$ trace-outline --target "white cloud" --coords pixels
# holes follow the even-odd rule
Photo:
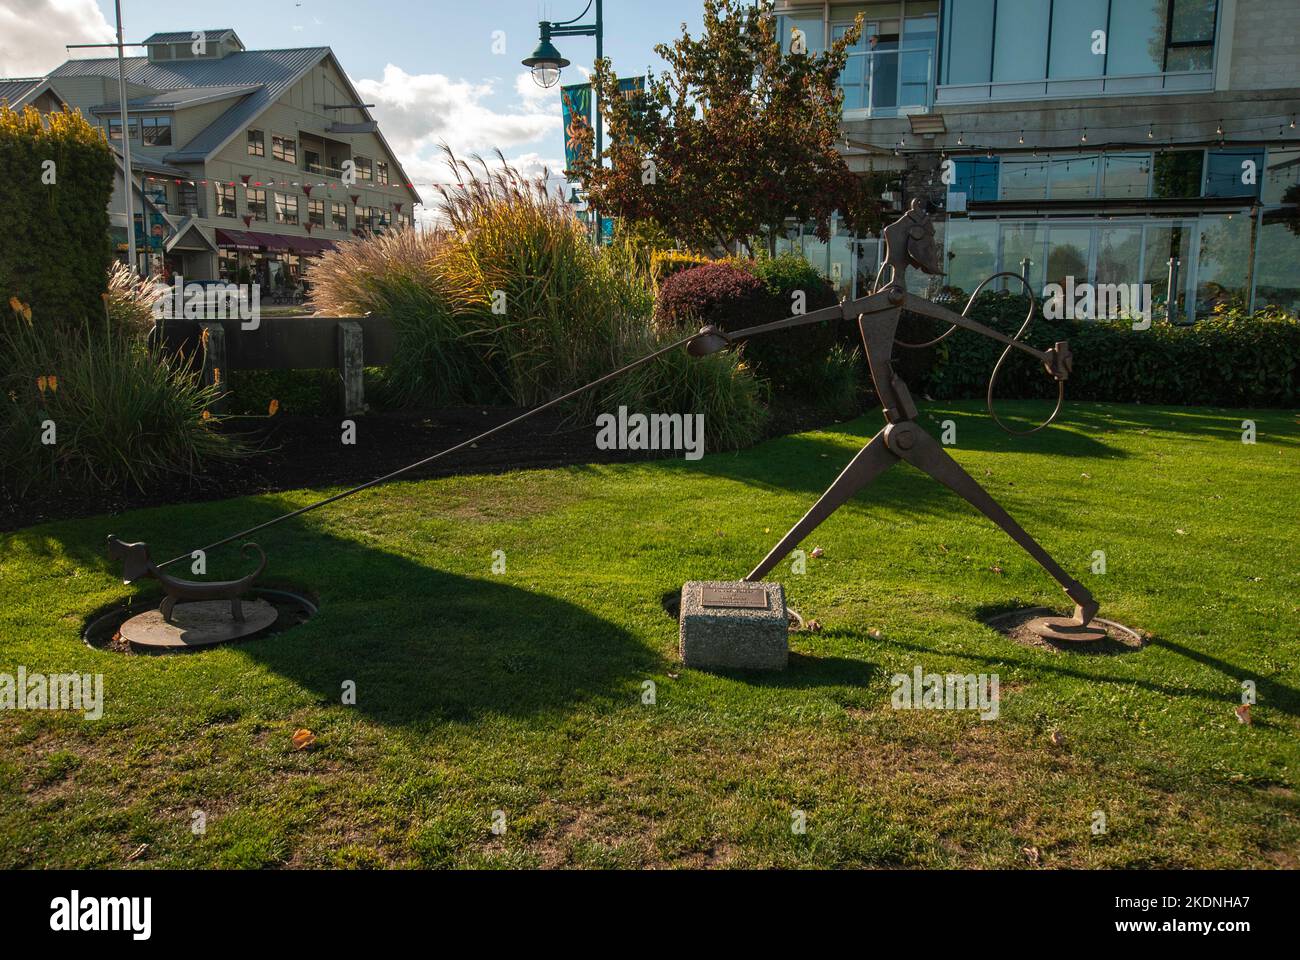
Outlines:
[[[380,80],[362,79],[355,84],[366,101],[376,103],[375,115],[391,145],[401,154],[421,155],[432,152],[439,142],[446,142],[459,152],[487,152],[500,147],[503,151],[547,137],[561,135],[561,121],[558,109],[547,112],[525,101],[502,113],[485,103],[495,92],[492,81],[477,83],[453,79],[441,74],[409,74],[397,66],[388,64]]]
[[[440,147],[445,142],[463,160],[480,153],[494,166],[493,150],[500,149],[510,164],[529,176],[540,176],[545,168],[553,174],[563,169],[563,158],[548,157],[527,148],[539,142],[562,143],[562,123],[558,91],[538,88],[527,73],[518,73],[510,90],[515,99],[503,109],[493,108],[499,81],[490,79],[479,82],[453,79],[441,74],[409,74],[392,63],[386,66],[381,79],[353,80],[364,101],[374,103],[373,115],[409,177],[417,184],[444,183],[451,178]],[[433,187],[419,186],[426,203],[433,205],[437,198]],[[418,220],[431,221],[432,211],[422,208],[416,210]]]
[[[42,76],[73,56],[112,56],[114,51],[66,51],[64,44],[115,41],[115,31],[105,19],[95,0],[0,0],[0,76],[15,77]]]

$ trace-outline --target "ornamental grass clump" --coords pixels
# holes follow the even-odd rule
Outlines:
[[[651,330],[654,294],[649,270],[625,249],[597,250],[563,198],[508,165],[498,152],[496,165],[477,157],[464,161],[447,150],[446,161],[453,183],[438,188],[437,226],[424,232],[403,231],[346,242],[309,269],[313,306],[319,313],[343,316],[370,313],[390,317],[399,334],[397,358],[388,373],[401,403],[447,405],[495,402],[531,407],[592,381],[676,339]],[[754,441],[763,412],[757,384],[734,356],[708,357],[691,363],[672,355],[637,371],[632,379],[580,397],[568,408],[571,416],[586,418],[615,399],[644,412],[705,412],[707,430],[731,447]]]

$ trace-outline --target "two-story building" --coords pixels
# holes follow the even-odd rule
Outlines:
[[[1173,282],[1178,321],[1194,320],[1222,302],[1300,308],[1300,239],[1289,229],[1300,173],[1300,58],[1300,5],[1293,0],[903,0],[864,2],[778,0],[782,43],[818,51],[842,36],[861,12],[867,25],[842,74],[844,157],[854,171],[888,171],[896,175],[889,195],[901,207],[918,195],[934,208],[949,270],[942,283],[970,293],[982,278],[1005,269],[1026,276],[1037,292],[1052,282],[1150,283],[1161,316]],[[882,251],[876,238],[838,235],[825,245],[795,225],[782,245],[801,249],[849,294],[867,289],[875,275]],[[911,277],[920,290],[934,283]]]
[[[156,33],[144,42],[146,56],[126,58],[127,120],[136,234],[141,273],[173,272],[195,280],[249,278],[272,288],[297,276],[302,262],[349,236],[412,224],[413,208],[421,199],[329,47],[248,51],[232,29]],[[56,99],[101,124],[121,160],[123,135],[116,58],[68,60],[42,81]],[[125,180],[119,179],[109,213],[124,257],[126,248]]]

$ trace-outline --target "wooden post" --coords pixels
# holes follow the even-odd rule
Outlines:
[[[202,379],[203,385],[218,385],[221,394],[209,407],[215,413],[221,413],[227,405],[226,401],[229,394],[229,372],[227,368],[227,353],[224,329],[220,321],[199,323],[204,351],[203,356]]]
[[[340,378],[340,399],[341,411],[345,416],[365,413],[366,408],[364,392],[363,334],[360,324],[353,322],[339,322],[338,327],[338,370]]]

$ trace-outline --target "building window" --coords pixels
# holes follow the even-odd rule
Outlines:
[[[1217,0],[1171,0],[1170,7],[1164,69],[1169,72],[1207,70],[1211,68],[1217,12]]]
[[[950,188],[950,192],[964,194],[967,202],[992,201],[998,199],[999,163],[997,158],[974,158],[954,160],[954,182]]]
[[[298,209],[298,200],[297,196],[281,194],[277,192],[274,196],[276,220],[277,224],[294,225],[299,224]]]
[[[171,123],[171,116],[158,116],[156,117],[145,117],[141,119],[143,142],[145,146],[168,146],[172,144]]]
[[[110,140],[115,141],[121,141],[121,121],[120,117],[110,117],[108,121],[108,135]],[[139,139],[138,118],[129,118],[129,133],[130,139],[134,141]]]
[[[177,188],[179,213],[190,216],[200,216],[198,187],[190,182],[182,182]]]
[[[250,156],[264,157],[265,153],[264,136],[264,131],[251,129],[247,131],[247,151]]]
[[[233,183],[227,184],[217,183],[215,188],[216,202],[216,215],[220,217],[228,217],[232,218],[237,217],[235,187]]]
[[[273,135],[272,154],[273,158],[287,163],[296,164],[296,139],[277,135]]]
[[[1268,204],[1279,204],[1283,202],[1284,195],[1289,188],[1300,182],[1300,150],[1281,149],[1270,149],[1268,153],[1267,166],[1261,181],[1263,201]]]
[[[357,181],[373,181],[372,166],[372,161],[368,158],[360,156],[355,156],[354,158]]]
[[[1198,150],[1159,152],[1154,159],[1153,197],[1164,199],[1185,199],[1201,196],[1203,160],[1203,151]]]
[[[1207,72],[1212,68],[1218,0],[944,0],[944,36],[940,82],[945,85],[1062,82],[1108,78],[1136,78],[1183,72]],[[1105,52],[1098,52],[1098,30],[1105,36]],[[1066,85],[1061,93],[1078,93],[1080,89]],[[982,95],[999,96],[996,86]],[[1092,93],[1111,88],[1098,85]],[[1014,94],[1014,87],[1001,96]]]
[[[266,190],[249,188],[246,193],[246,200],[247,214],[257,221],[267,221],[267,205]]]
[[[1078,79],[1100,77],[1105,73],[1105,55],[1094,53],[1095,43],[1094,34],[1098,31],[1106,32],[1108,13],[1108,0],[1071,0],[1064,2],[1052,3],[1048,59],[1048,77],[1054,79]],[[1026,35],[1018,31],[1017,41],[1020,46],[1026,43]],[[1123,0],[1131,5],[1135,0]]]
[[[347,208],[345,204],[340,202],[331,202],[331,213],[334,230],[346,231],[348,228]]]
[[[376,174],[376,182],[380,185],[389,185],[389,167],[387,162],[383,161],[377,161],[375,166]]]
[[[325,216],[324,201],[319,199],[309,199],[308,204],[308,222],[312,224],[323,228],[325,224]]]
[[[1259,173],[1264,167],[1264,155],[1262,149],[1209,150],[1206,160],[1205,196],[1238,197],[1259,197]]]

